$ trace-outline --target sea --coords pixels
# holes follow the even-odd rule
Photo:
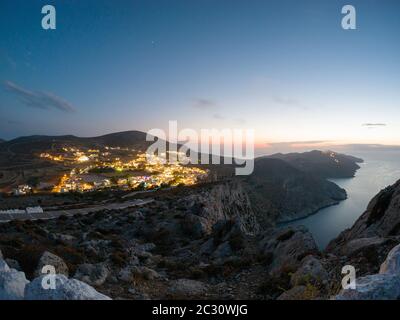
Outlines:
[[[306,218],[289,223],[289,225],[304,225],[310,230],[318,246],[321,250],[325,248],[329,242],[340,234],[344,230],[351,227],[354,223],[366,209],[369,202],[379,191],[392,184],[400,179],[400,149],[392,149],[384,150],[380,149],[376,150],[345,152],[348,154],[362,158],[364,163],[359,164],[361,168],[357,171],[355,177],[346,179],[329,179],[346,190],[349,197],[337,205],[322,209],[315,214]]]

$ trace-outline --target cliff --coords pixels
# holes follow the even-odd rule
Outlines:
[[[253,174],[242,179],[246,190],[260,223],[265,227],[277,223],[285,222],[302,218],[315,213],[322,208],[336,204],[347,197],[346,191],[335,184],[312,174],[300,171],[284,161],[279,159],[260,158],[255,161],[255,166]]]

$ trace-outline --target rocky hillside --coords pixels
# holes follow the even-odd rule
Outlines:
[[[269,282],[265,285],[268,290],[278,285],[286,290],[276,298],[285,300],[314,299],[358,300],[373,299],[400,299],[400,231],[398,227],[400,212],[400,182],[381,191],[370,203],[367,210],[356,222],[353,227],[345,231],[336,239],[332,241],[324,252],[319,252],[314,248],[312,238],[307,232],[292,228],[275,231],[275,236],[267,235],[266,239],[259,242],[267,255],[272,251],[269,269]],[[347,265],[353,266],[356,271],[356,289],[341,289],[342,276],[342,268]],[[297,239],[300,231],[303,235],[300,240]]]
[[[15,221],[0,225],[0,247],[4,255],[5,262],[14,269],[24,273],[19,276],[28,287],[27,281],[36,284],[42,266],[49,261],[55,266],[58,273],[92,286],[100,293],[112,298],[136,299],[153,298],[220,298],[230,293],[227,289],[243,291],[236,293],[248,298],[255,294],[257,282],[252,281],[246,284],[249,288],[242,290],[239,286],[238,276],[243,272],[243,277],[254,277],[254,272],[248,273],[249,268],[256,268],[258,275],[265,273],[261,263],[263,258],[258,256],[256,235],[260,230],[247,197],[240,185],[224,183],[192,188],[180,188],[161,193],[156,200],[139,209],[114,210],[70,217],[63,216],[55,220]],[[5,290],[0,283],[0,292]]]
[[[32,154],[36,152],[42,152],[46,150],[49,150],[55,147],[72,146],[92,148],[107,146],[114,146],[145,149],[152,142],[146,142],[146,133],[138,131],[128,131],[124,132],[119,132],[96,137],[78,137],[73,135],[55,136],[36,135],[32,136],[20,137],[3,143],[0,148],[0,152],[10,152],[17,155],[20,154]]]
[[[259,216],[255,211],[245,183],[234,180],[192,187],[185,187],[160,191],[155,199],[139,208],[129,208],[121,210],[109,210],[70,217],[64,216],[52,220],[16,221],[0,224],[0,248],[2,252],[0,259],[0,299],[255,299],[377,299],[386,298],[395,299],[400,297],[400,237],[397,231],[387,227],[390,220],[394,228],[400,211],[398,206],[399,184],[387,188],[372,200],[368,209],[352,228],[346,231],[329,245],[326,251],[320,253],[309,231],[302,226],[279,228],[259,222]],[[48,264],[56,266],[58,290],[49,292],[41,290],[41,268]],[[341,290],[342,270],[343,265],[351,265],[356,268],[358,288],[351,291]]]
[[[366,210],[356,222],[352,228],[343,232],[340,238],[347,241],[359,238],[378,237],[382,238],[399,235],[400,233],[400,181],[391,186],[389,186],[383,190],[371,200]]]
[[[258,215],[254,213],[251,201],[242,184],[236,181],[197,186],[192,188],[180,188],[159,192],[156,200],[139,208],[104,211],[85,215],[65,216],[52,220],[14,221],[0,225],[0,246],[7,269],[15,269],[10,273],[0,273],[0,294],[12,294],[8,289],[12,279],[18,279],[18,294],[14,298],[27,299],[35,297],[42,299],[102,299],[108,297],[115,299],[283,299],[291,297],[290,290],[303,284],[306,273],[312,268],[316,273],[312,288],[306,286],[300,296],[310,298],[328,296],[329,291],[327,270],[311,234],[304,227],[277,229],[273,227],[266,228],[259,224]],[[60,278],[61,290],[50,296],[38,288],[41,268],[47,264],[54,265]],[[79,288],[77,296],[71,293],[71,288]]]

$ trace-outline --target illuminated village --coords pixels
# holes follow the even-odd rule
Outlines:
[[[74,147],[65,147],[57,152],[40,154],[40,158],[53,162],[62,163],[71,170],[64,174],[61,178],[58,184],[53,187],[52,193],[63,193],[75,191],[80,192],[94,191],[109,188],[116,188],[126,190],[151,190],[166,187],[172,187],[180,185],[192,185],[197,183],[206,179],[208,175],[207,171],[197,167],[181,165],[185,158],[185,154],[179,154],[181,162],[170,164],[165,162],[163,156],[159,157],[152,155],[150,159],[145,153],[138,153],[133,150],[122,148],[105,147],[103,150],[92,149],[84,150]]]

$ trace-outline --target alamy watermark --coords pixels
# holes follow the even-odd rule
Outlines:
[[[188,128],[178,131],[178,126],[177,121],[169,121],[168,134],[163,129],[151,129],[147,133],[146,141],[154,141],[147,150],[147,160],[151,162],[156,157],[163,163],[176,164],[174,163],[189,164],[236,164],[235,175],[250,175],[254,169],[254,142],[255,136],[253,128],[244,130],[240,129],[201,129],[200,132]]]
[[[46,15],[42,18],[41,24],[43,29],[46,30],[50,30],[48,29],[55,30],[56,28],[56,8],[52,5],[46,5],[42,7],[42,9],[41,13]]]
[[[345,15],[342,19],[341,25],[344,30],[354,30],[357,28],[356,21],[356,10],[354,6],[350,5],[344,5],[342,9],[342,14],[346,14]]]
[[[356,270],[354,266],[350,265],[344,265],[342,269],[342,274],[345,275],[342,279],[342,289],[347,290],[349,289],[354,290],[356,289]]]
[[[41,271],[44,275],[41,282],[41,285],[44,290],[55,290],[56,288],[56,270],[54,266],[50,265],[44,265]]]
[[[46,5],[42,7],[41,13],[44,14],[41,21],[42,28],[45,30],[56,30],[56,10],[55,6],[51,5]],[[354,30],[357,28],[356,23],[356,10],[354,6],[349,4],[342,7],[341,13],[346,15],[342,18],[341,25],[344,30]]]

